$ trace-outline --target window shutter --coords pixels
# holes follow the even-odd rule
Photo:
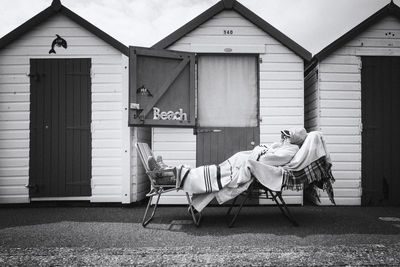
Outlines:
[[[195,85],[194,87],[195,54],[191,53],[135,47],[130,47],[129,62],[130,70],[130,85],[129,126],[158,126],[181,127],[195,127]]]

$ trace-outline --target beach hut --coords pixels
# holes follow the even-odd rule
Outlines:
[[[11,32],[0,39],[0,203],[27,203],[33,201],[83,200],[93,202],[112,202],[129,203],[142,199],[147,191],[146,184],[137,184],[143,174],[135,165],[136,153],[131,153],[132,145],[134,141],[150,139],[150,132],[128,127],[128,81],[129,77],[128,48],[61,4],[59,0],[54,0],[50,6]]]
[[[310,53],[263,19],[235,0],[222,0],[180,28],[157,43],[150,49],[130,47],[131,76],[129,125],[151,127],[151,143],[154,153],[162,156],[165,162],[170,165],[188,164],[193,167],[206,164],[219,164],[239,150],[249,150],[259,143],[268,144],[280,140],[280,130],[292,127],[304,127],[304,63],[311,59]],[[176,204],[185,203],[184,193],[172,192],[159,201],[164,204]],[[288,204],[303,204],[303,192],[286,191],[284,195]]]
[[[334,186],[336,204],[343,205],[400,205],[400,180],[396,166],[399,161],[398,151],[400,147],[398,139],[399,131],[400,97],[399,93],[400,83],[400,8],[392,2],[362,22],[314,56],[310,65],[306,68],[305,89],[305,124],[308,130],[320,130],[324,133],[333,161],[333,174],[337,180]],[[322,203],[329,203],[328,199],[322,194]]]

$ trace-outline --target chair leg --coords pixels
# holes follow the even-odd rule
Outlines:
[[[161,194],[158,194],[157,199],[157,200],[153,209],[151,216],[146,220],[147,214],[153,198],[153,196],[152,195],[149,199],[148,205],[147,205],[145,213],[143,217],[142,224],[143,227],[147,227],[146,226],[153,218],[158,205]]]
[[[189,207],[189,211],[192,217],[192,219],[194,223],[197,226],[195,227],[199,227],[200,225],[200,221],[201,223],[202,216],[201,212],[198,212],[198,217],[196,217],[196,215],[194,211],[194,208],[193,208],[189,194],[186,191],[186,195]]]
[[[233,200],[233,201],[231,205],[228,210],[226,215],[230,215],[230,213],[232,210],[235,204],[238,197],[235,197]]]
[[[235,214],[228,227],[231,228],[232,228],[244,204],[246,202],[250,195],[250,193],[246,194],[246,195],[244,199],[241,203],[239,207],[237,212]]]
[[[295,226],[299,226],[298,222],[295,219],[291,213],[282,197],[281,193],[275,193],[275,195],[272,191],[268,192],[270,193],[274,201],[285,217]],[[278,202],[280,201],[280,203]],[[279,201],[278,200],[279,198]]]

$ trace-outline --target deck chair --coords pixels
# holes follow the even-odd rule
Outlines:
[[[153,218],[157,209],[160,198],[162,194],[176,190],[176,191],[180,190],[176,182],[176,180],[171,173],[176,174],[176,168],[170,169],[166,169],[162,170],[163,174],[162,177],[158,177],[154,171],[151,171],[148,165],[148,160],[149,156],[155,156],[147,143],[136,143],[135,145],[139,156],[144,167],[147,175],[150,181],[151,187],[150,192],[145,196],[150,198],[149,199],[142,222],[142,226],[145,227]],[[201,217],[201,213],[196,213],[191,203],[191,199],[188,193],[186,191],[186,196],[188,203],[188,210],[196,227],[200,226]],[[157,196],[157,199],[154,205],[153,210],[150,217],[146,216],[152,203],[153,197]]]
[[[233,226],[245,202],[251,197],[259,197],[273,200],[286,218],[295,226],[299,225],[291,213],[282,197],[282,189],[286,188],[287,189],[297,190],[304,189],[304,185],[310,186],[310,188],[314,188],[316,186],[326,191],[332,203],[335,204],[333,193],[332,184],[335,180],[332,174],[329,154],[326,148],[325,142],[321,133],[317,131],[314,131],[309,133],[306,139],[300,149],[289,164],[291,166],[302,166],[302,169],[292,169],[284,172],[283,183],[282,187],[280,191],[274,191],[264,186],[253,176],[254,180],[247,190],[243,193],[244,197],[232,219],[229,224],[229,228]],[[227,213],[228,217],[229,216],[237,199],[235,198]],[[307,165],[304,164],[308,161]]]
[[[271,190],[263,185],[256,179],[254,180],[246,191],[241,194],[243,197],[242,201],[234,214],[232,219],[229,223],[229,228],[233,227],[240,212],[243,206],[247,200],[251,198],[266,199],[270,199],[274,201],[284,216],[295,226],[300,226],[296,220],[291,213],[285,202],[282,197],[282,191],[276,192]],[[235,197],[227,212],[227,216],[229,216],[233,209],[238,198],[239,197]]]

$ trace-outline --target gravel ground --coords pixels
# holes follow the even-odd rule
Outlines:
[[[389,247],[381,245],[336,246],[330,247],[300,246],[268,247],[263,248],[246,246],[240,247],[227,246],[223,247],[207,247],[199,248],[189,247],[139,248],[135,249],[129,248],[118,248],[96,249],[83,247],[79,248],[0,248],[0,265],[5,266],[113,266],[118,265],[153,266],[158,265],[169,266],[173,265],[182,266],[250,266],[329,266],[375,266],[379,265],[390,266],[400,266],[400,244]]]
[[[276,207],[246,207],[239,217],[234,228],[227,228],[226,207],[209,207],[203,212],[204,218],[199,229],[193,225],[184,207],[160,207],[154,220],[145,229],[141,225],[141,220],[144,210],[144,206],[112,207],[12,207],[0,207],[0,266],[119,266],[123,265],[146,266],[162,265],[193,266],[346,266],[400,266],[400,207],[363,208],[359,207],[316,207],[312,206],[290,207],[301,227],[294,227],[281,215]]]

